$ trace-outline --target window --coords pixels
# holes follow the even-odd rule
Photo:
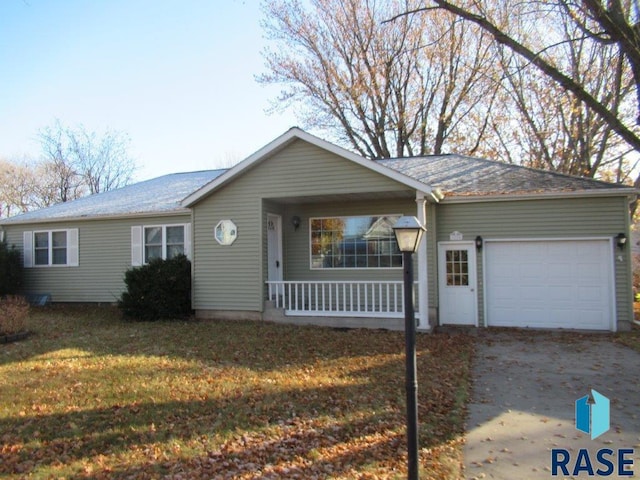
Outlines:
[[[157,258],[163,258],[163,249],[162,247],[163,227],[148,227],[144,229],[145,245],[145,263],[147,263],[151,260]]]
[[[170,259],[185,253],[184,242],[184,225],[177,226],[156,226],[144,228],[145,247],[145,264],[155,258]]]
[[[166,228],[166,258],[173,258],[178,255],[185,254],[184,239],[184,226],[170,226]]]
[[[469,286],[468,263],[468,254],[467,250],[446,250],[446,262],[447,286]]]
[[[311,249],[311,268],[316,269],[343,268],[393,268],[402,266],[402,255],[398,248],[392,228],[401,215],[389,215],[385,216],[365,216],[314,218],[310,219]]]
[[[50,231],[48,232],[34,232],[34,255],[35,265],[67,265],[67,231]]]
[[[24,266],[28,268],[34,266],[78,266],[78,229],[69,229],[67,230],[37,231],[37,232],[24,231]]]
[[[186,242],[185,225],[163,225],[159,226],[150,226],[142,228],[143,241],[144,263],[147,263],[155,258],[170,259],[182,254],[187,254]],[[134,240],[132,246],[136,245]],[[132,262],[135,265],[140,263]]]
[[[34,233],[34,253],[35,265],[49,265],[49,247],[50,243],[49,240],[50,232],[40,232],[38,233]]]

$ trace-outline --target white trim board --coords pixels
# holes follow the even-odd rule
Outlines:
[[[470,195],[455,196],[452,193],[445,196],[441,203],[445,204],[464,203],[475,203],[490,202],[540,200],[598,197],[609,197],[634,196],[639,194],[640,190],[632,188],[622,188],[617,188],[584,190],[565,192],[555,192],[523,193],[521,194],[513,193],[481,195]]]

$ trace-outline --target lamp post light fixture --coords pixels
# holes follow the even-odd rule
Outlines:
[[[418,480],[418,429],[417,406],[416,349],[416,324],[413,300],[413,263],[412,256],[420,244],[423,235],[426,230],[421,224],[416,217],[408,216],[403,216],[396,223],[393,228],[397,243],[403,255],[404,296],[405,332],[406,378],[407,436],[408,466],[408,480]]]

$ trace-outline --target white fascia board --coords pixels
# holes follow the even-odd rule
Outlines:
[[[180,215],[191,215],[191,210],[187,208],[180,208],[180,209],[158,212],[136,213],[132,213],[105,215],[92,215],[68,217],[44,218],[35,219],[20,221],[7,221],[11,218],[0,221],[0,228],[9,228],[15,225],[43,224],[56,223],[80,222],[89,221],[112,220],[151,217],[164,217]]]
[[[217,189],[233,180],[237,176],[268,157],[274,154],[296,140],[301,140],[337,155],[416,190],[431,196],[434,202],[439,201],[439,196],[434,194],[433,190],[430,186],[405,175],[360,156],[343,148],[314,136],[294,126],[283,134],[223,174],[184,199],[182,203],[182,207],[190,207]]]
[[[606,197],[629,196],[638,195],[640,191],[633,188],[622,188],[618,189],[609,189],[587,190],[564,192],[547,192],[524,194],[481,195],[453,196],[450,194],[441,201],[442,204],[463,203],[496,202],[497,201],[516,201],[548,199],[561,199],[574,198],[597,197]]]

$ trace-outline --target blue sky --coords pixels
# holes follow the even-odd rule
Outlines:
[[[261,13],[259,0],[154,0],[1,0],[0,9],[0,158],[18,159],[24,156],[37,156],[40,150],[36,137],[38,130],[59,120],[67,126],[84,125],[87,130],[103,131],[107,128],[124,131],[132,138],[130,151],[139,166],[135,179],[141,180],[172,172],[198,170],[228,166],[229,161],[246,157],[297,123],[293,113],[267,115],[266,111],[280,90],[275,86],[265,87],[256,82],[255,77],[266,70],[260,53],[266,44],[260,24]]]

